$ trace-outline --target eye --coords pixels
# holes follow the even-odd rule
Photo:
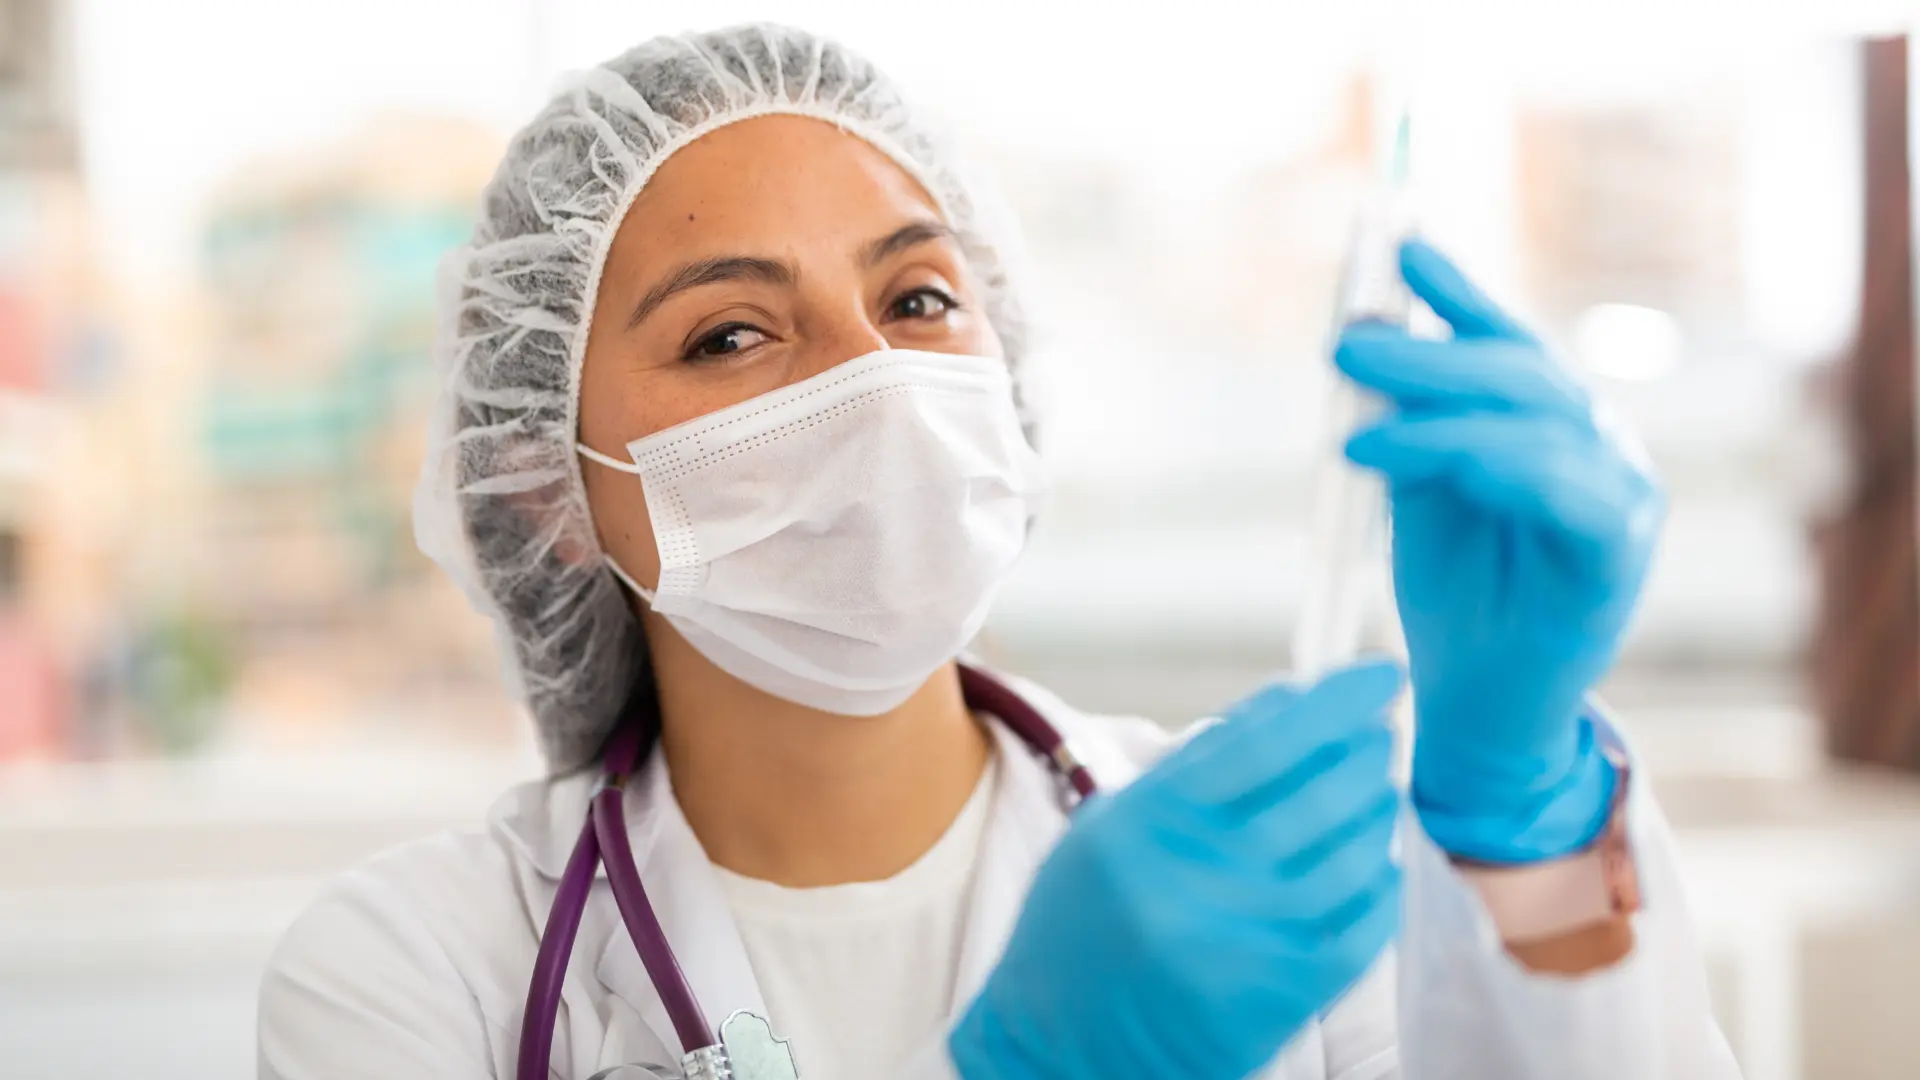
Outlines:
[[[960,307],[957,301],[945,292],[930,286],[924,286],[906,292],[896,299],[888,309],[890,318],[923,320],[940,318]]]
[[[716,328],[696,341],[685,355],[684,359],[694,362],[719,359],[743,352],[769,339],[766,333],[748,324],[742,323],[728,323]]]

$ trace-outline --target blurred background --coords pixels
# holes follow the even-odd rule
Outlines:
[[[1904,3],[1284,3],[1080,4],[1051,0],[912,7],[885,3],[559,0],[0,0],[0,1071],[11,1077],[249,1077],[255,982],[276,935],[325,878],[385,845],[479,817],[499,790],[540,770],[525,723],[499,689],[489,628],[412,545],[408,505],[425,429],[435,261],[462,238],[505,138],[561,77],[654,33],[770,16],[833,34],[869,52],[997,171],[1026,227],[1044,340],[1035,364],[1058,497],[980,647],[1081,705],[1177,722],[1210,711],[1282,666],[1303,584],[1308,477],[1330,437],[1315,421],[1328,389],[1323,342],[1350,215],[1366,189],[1381,56],[1396,50],[1417,96],[1413,158],[1425,230],[1552,339],[1642,435],[1672,489],[1671,527],[1626,655],[1606,690],[1640,747],[1678,829],[1725,1025],[1753,1080],[1864,1080],[1920,1076],[1920,683],[1920,581],[1916,581],[1910,49]]]

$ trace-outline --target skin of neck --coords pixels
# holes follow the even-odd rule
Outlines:
[[[803,888],[886,879],[910,866],[944,834],[976,788],[992,752],[991,738],[963,701],[955,663],[946,663],[902,704],[877,716],[848,716],[817,710],[767,694],[722,671],[681,637],[663,617],[642,611],[661,712],[660,744],[676,800],[712,863],[737,874],[789,887]]]

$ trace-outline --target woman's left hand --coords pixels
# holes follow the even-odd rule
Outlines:
[[[1398,328],[1366,323],[1347,329],[1335,358],[1343,373],[1388,400],[1389,413],[1346,445],[1351,461],[1384,473],[1391,494],[1393,583],[1409,651],[1417,721],[1413,801],[1432,839],[1454,854],[1504,863],[1553,858],[1585,846],[1605,823],[1616,777],[1596,748],[1583,697],[1615,659],[1623,631],[1641,589],[1663,518],[1664,498],[1642,457],[1596,419],[1591,400],[1530,333],[1488,300],[1438,251],[1418,240],[1401,248],[1401,270],[1411,290],[1453,328],[1451,340],[1417,340]]]

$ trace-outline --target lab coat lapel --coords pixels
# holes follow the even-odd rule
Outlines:
[[[640,877],[667,939],[706,1016],[708,1031],[717,1031],[721,1022],[735,1010],[751,1010],[765,1017],[767,1011],[751,965],[710,862],[674,800],[664,763],[657,752],[648,760],[639,783],[629,789],[626,808]],[[595,973],[607,990],[630,1006],[649,1025],[662,1045],[678,1053],[684,1053],[666,1010],[645,969],[624,924],[610,936]]]
[[[965,1010],[998,960],[1011,933],[1033,875],[1066,826],[1066,814],[1061,801],[1061,790],[1053,774],[1019,738],[998,722],[991,725],[1000,765],[1000,780],[976,870],[954,987],[953,1013],[956,1018]]]

